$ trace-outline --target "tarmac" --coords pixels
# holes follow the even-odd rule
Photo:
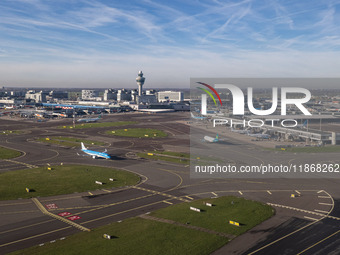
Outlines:
[[[288,178],[283,175],[276,178],[253,178],[229,176],[222,178],[191,178],[190,166],[162,161],[152,161],[136,157],[137,152],[166,149],[188,152],[192,149],[222,153],[217,157],[224,157],[224,161],[239,164],[260,164],[266,162],[278,163],[335,162],[338,157],[336,153],[323,153],[319,155],[308,153],[278,153],[264,149],[269,146],[267,141],[251,141],[250,137],[228,131],[220,133],[222,143],[214,145],[200,142],[204,134],[214,136],[214,132],[206,128],[202,123],[191,121],[191,129],[197,136],[197,140],[189,139],[190,128],[188,112],[154,114],[130,113],[105,115],[101,121],[119,121],[126,120],[139,121],[134,127],[140,127],[161,129],[168,133],[168,137],[155,139],[124,138],[107,135],[104,131],[122,128],[61,129],[57,127],[72,124],[71,119],[54,120],[40,123],[21,119],[0,119],[0,130],[23,130],[21,134],[0,135],[0,146],[16,149],[23,153],[20,157],[9,160],[0,160],[0,173],[50,164],[76,164],[106,166],[137,173],[142,179],[136,186],[113,189],[99,188],[93,191],[33,199],[22,199],[7,201],[0,201],[0,253],[4,254],[28,247],[62,239],[72,234],[136,216],[177,203],[183,203],[201,198],[231,195],[259,201],[270,204],[275,211],[275,216],[259,225],[243,235],[236,238],[212,254],[340,254],[340,235],[339,178],[325,178],[321,175],[314,174],[312,179],[304,175],[297,178]],[[112,156],[114,160],[103,160],[77,156],[78,149],[38,143],[36,137],[69,136],[106,142],[107,146],[90,146],[94,150],[101,150],[105,147]],[[73,220],[62,220],[74,216]]]

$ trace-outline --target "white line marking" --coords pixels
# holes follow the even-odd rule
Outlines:
[[[297,190],[294,191],[300,195],[301,193]]]
[[[241,194],[239,195],[243,195],[244,194],[240,191],[237,191]]]
[[[325,211],[316,209],[313,211],[324,213],[328,213],[328,211]]]
[[[318,203],[321,205],[325,205],[332,206],[334,204],[324,203]]]
[[[318,198],[326,198],[330,199],[330,197],[328,196],[318,196]]]
[[[318,219],[313,218],[306,216],[304,216],[304,218],[314,221],[318,221]]]
[[[267,193],[271,195],[273,194],[268,190],[267,189]]]
[[[316,193],[320,193],[324,191],[322,190],[321,190]]]
[[[218,196],[215,192],[211,192],[213,195]]]

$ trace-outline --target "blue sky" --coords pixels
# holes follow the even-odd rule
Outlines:
[[[184,0],[165,1],[145,0],[134,1],[76,0],[0,0],[0,85],[5,86],[79,87],[136,87],[134,80],[139,70],[143,70],[146,77],[145,87],[189,87],[189,77],[339,77],[340,63],[340,1],[290,0],[279,1],[271,0],[220,1]]]

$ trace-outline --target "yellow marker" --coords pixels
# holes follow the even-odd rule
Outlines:
[[[63,128],[66,128],[66,126],[63,126]]]
[[[26,188],[26,192],[30,193],[28,192],[30,192],[29,188]]]
[[[52,170],[52,168],[50,167],[46,168],[49,170]]]
[[[124,131],[128,131],[128,129],[124,129]]]
[[[291,194],[291,198],[295,198],[295,194]]]
[[[229,224],[237,226],[240,226],[240,223],[232,221],[229,221]]]
[[[285,148],[281,148],[281,150],[285,151],[286,149]]]
[[[145,137],[148,137],[147,133],[146,135],[145,133]]]
[[[153,156],[155,154],[151,153],[147,153],[147,155]]]
[[[112,133],[115,133],[115,131],[112,131]]]
[[[49,139],[51,138],[46,138],[47,141],[51,140]]]
[[[197,157],[197,159],[200,159],[200,157]]]

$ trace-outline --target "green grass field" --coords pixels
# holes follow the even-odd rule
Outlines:
[[[67,165],[63,166],[52,166],[52,170],[48,170],[47,167],[43,167],[0,173],[0,200],[7,200],[21,198],[27,198],[41,196],[48,196],[95,190],[99,188],[108,188],[135,185],[140,181],[139,176],[129,172],[102,167],[82,165]],[[105,182],[104,185],[95,184],[95,181]],[[34,192],[26,192],[26,188],[34,190]],[[114,181],[109,181],[109,178],[117,179]]]
[[[18,157],[21,155],[21,152],[14,150],[2,147],[0,147],[0,159],[9,159],[13,158]]]
[[[116,122],[111,122],[93,123],[88,123],[76,124],[74,128],[73,125],[63,126],[62,126],[58,128],[69,129],[74,129],[72,128],[78,129],[97,128],[111,127],[124,126],[137,124],[137,122],[135,121],[120,121]]]
[[[177,204],[157,211],[150,214],[150,215],[161,218],[173,220],[184,224],[188,222],[192,225],[214,230],[216,231],[234,235],[239,235],[247,231],[273,215],[274,211],[270,206],[258,202],[236,197],[229,196],[227,197],[222,197],[214,199],[203,199],[192,202],[190,204],[186,203]],[[204,210],[205,211],[200,213],[189,210],[190,206]],[[239,227],[228,224],[230,220],[235,221],[242,225]],[[203,202],[213,203],[214,207],[209,207],[203,204]]]
[[[340,146],[322,146],[318,147],[298,147],[284,148],[280,148],[270,149],[270,150],[287,152],[298,153],[327,153],[336,152],[340,152]]]
[[[39,138],[35,140],[37,141],[49,144],[54,144],[63,146],[68,147],[81,147],[80,143],[82,142],[86,145],[84,146],[91,145],[97,145],[102,146],[106,144],[107,143],[95,141],[83,139],[81,138],[67,137],[63,137],[59,136],[57,137],[53,137]]]
[[[168,135],[165,132],[157,129],[141,128],[130,128],[126,129],[121,129],[109,131],[106,132],[106,134],[117,136],[129,137],[142,138],[160,138],[165,137]]]
[[[12,253],[13,254],[27,255],[31,254],[40,255],[64,254],[71,255],[76,255],[80,254],[85,255],[101,254],[138,255],[167,255],[190,254],[201,255],[208,254],[227,243],[227,239],[222,237],[173,225],[139,218],[131,218],[119,223],[113,223],[107,226],[101,227],[89,232],[82,232],[52,244],[48,243],[41,247],[37,246]],[[103,238],[103,234],[109,234],[117,238],[108,240]]]

